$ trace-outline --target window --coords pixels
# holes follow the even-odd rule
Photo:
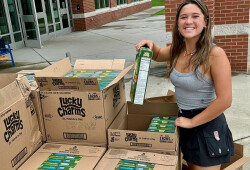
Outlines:
[[[36,11],[37,13],[42,12],[43,12],[42,4],[41,0],[35,0]]]
[[[8,3],[9,13],[12,25],[13,31],[13,32],[20,31],[19,22],[17,13],[16,6],[13,0],[9,0]]]
[[[62,20],[63,28],[65,28],[69,27],[68,21],[68,17],[67,14],[63,14],[62,16]]]
[[[117,5],[126,4],[127,4],[127,0],[117,0]]]
[[[131,0],[131,2],[135,2],[139,0]]]
[[[23,8],[23,14],[26,15],[33,15],[31,4],[29,0],[21,0],[22,10]]]
[[[106,7],[110,7],[110,5],[108,4],[110,4],[109,0],[95,0],[95,9],[106,8]]]
[[[40,18],[39,20],[38,18],[38,22],[40,33],[41,35],[46,33],[46,29],[45,22],[44,18]]]
[[[58,9],[57,2],[56,0],[52,0],[53,8],[54,16],[55,22],[60,22]],[[59,29],[59,26],[58,27]]]
[[[48,0],[43,1],[45,2],[46,11],[47,19],[48,24],[52,24],[53,22],[51,10],[50,3],[50,1]]]
[[[13,31],[15,42],[22,41],[22,36],[19,23],[19,20],[17,12],[16,5],[14,1],[15,0],[8,0],[8,4],[9,14],[11,21]]]
[[[61,0],[59,1],[60,5],[60,9],[61,8],[65,9],[66,7],[66,5],[65,0]]]
[[[3,34],[1,35],[9,33],[8,23],[6,17],[6,15],[4,7],[3,1],[0,1],[0,34]]]

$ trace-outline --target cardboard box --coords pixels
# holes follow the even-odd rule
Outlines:
[[[44,166],[48,167],[45,169],[51,169],[56,167],[61,166],[61,168],[65,167],[70,166],[75,170],[93,170],[96,165],[103,155],[107,149],[104,147],[83,146],[79,145],[72,145],[60,144],[46,143],[27,160],[18,170],[36,170],[40,167],[41,168]],[[63,157],[65,156],[67,158],[62,159],[59,157]],[[48,160],[48,158],[50,158],[53,160]],[[47,165],[49,164],[50,166]]]
[[[83,78],[85,77],[65,77],[63,76],[72,71],[72,67],[68,58],[62,60],[40,71],[35,73],[36,77],[35,77],[39,87],[41,95],[41,100],[47,139],[48,142],[70,143],[102,146],[107,145],[107,130],[112,122],[126,102],[124,79],[125,74],[132,68],[132,65],[124,69],[125,60],[77,60],[74,67],[74,70],[121,70],[121,73],[105,88],[101,92],[98,83],[97,78],[93,77]]]
[[[40,71],[38,70],[22,70],[18,72],[17,71],[17,76],[20,77],[21,77],[25,76],[28,80],[30,84],[31,90],[31,92],[30,97],[32,101],[37,115],[39,127],[39,129],[42,135],[42,139],[44,143],[46,140],[46,136],[44,124],[42,109],[41,105],[40,96],[40,92],[37,84],[35,80],[35,72]]]
[[[250,157],[243,156],[244,152],[244,146],[240,144],[234,143],[235,153],[235,155],[231,157],[231,162],[224,164],[222,164],[220,169],[223,170],[242,170],[244,164],[250,160]],[[182,160],[183,164],[183,170],[188,170],[188,168],[187,164],[185,160]]]
[[[134,151],[121,149],[109,149],[97,165],[95,169],[93,170],[114,170],[119,162],[119,161],[124,160],[137,161],[147,163],[152,163],[154,168],[154,170],[173,170],[177,169],[177,156],[160,154],[147,152]]]
[[[157,101],[155,98],[145,100],[143,105],[135,105],[130,102],[127,103],[128,114],[119,114],[112,124],[108,130],[109,147],[114,148],[122,148],[132,150],[140,150],[161,153],[165,153],[174,155],[178,155],[179,144],[178,137],[178,127],[174,133],[148,132],[147,130],[153,115],[154,116],[170,116],[177,117],[178,109],[177,105],[175,101],[163,102],[159,99],[166,98],[170,100],[173,98],[173,95],[158,97]],[[124,107],[122,113],[127,111]]]
[[[37,116],[35,112],[34,107],[29,97],[30,91],[30,87],[27,78],[24,77],[16,80],[16,74],[0,74],[0,80],[1,78],[0,87],[0,130],[1,134],[0,141],[0,150],[1,150],[0,154],[1,160],[0,158],[1,169],[10,170],[15,169],[19,166],[36,150],[40,147],[42,142],[37,119]]]
[[[141,47],[138,54],[136,56],[134,70],[133,77],[131,85],[130,93],[130,97],[133,104],[137,104],[142,105],[143,103],[146,91],[147,84],[149,71],[150,69],[150,65],[153,54],[153,53],[149,48]]]
[[[236,154],[232,157],[231,158],[231,162],[226,164],[223,164],[221,167],[221,169],[226,170],[242,170],[243,165],[250,160],[250,157],[246,157],[242,154],[244,154],[244,146],[240,144],[234,143],[235,153]]]

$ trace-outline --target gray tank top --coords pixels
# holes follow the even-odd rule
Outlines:
[[[197,76],[195,75],[195,71],[192,71],[188,73],[181,73],[174,69],[173,69],[170,75],[170,79],[172,83],[175,87],[175,91],[177,100],[177,104],[179,108],[185,110],[189,110],[208,106],[216,97],[213,81],[202,75],[202,74],[199,69],[196,70],[197,74]]]

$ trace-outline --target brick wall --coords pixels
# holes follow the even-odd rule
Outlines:
[[[116,20],[141,11],[151,8],[151,1],[133,6],[129,6],[129,7],[116,10],[109,12],[103,13],[98,15],[90,16],[92,17],[80,18],[76,18],[73,20],[74,24],[74,31],[84,31],[100,26]],[[115,5],[116,4],[116,0],[111,0],[111,4]]]
[[[249,5],[250,1],[248,0],[216,0],[215,3],[215,16],[216,16],[215,20],[215,24],[217,25],[228,24],[245,23],[249,23]]]
[[[204,0],[208,7],[212,18],[212,23],[214,27],[214,31],[215,37],[214,37],[218,45],[222,47],[225,51],[229,59],[231,66],[233,72],[247,72],[247,64],[249,45],[248,47],[249,41],[249,34],[248,30],[250,26],[249,21],[249,6],[250,0]],[[185,0],[165,0],[166,32],[171,32],[175,21],[175,17],[177,9],[179,4]],[[166,43],[171,43],[170,41]]]
[[[225,51],[226,52],[230,62],[232,71],[237,72],[247,72],[247,68],[248,48],[248,41],[249,41],[247,32],[242,32],[237,35],[233,34],[229,35],[217,35],[221,33],[216,33],[215,39],[218,43],[218,45],[222,47]],[[249,5],[250,1],[248,0],[226,0],[228,1],[222,0],[215,0],[215,26],[218,25],[222,25],[222,29],[224,24],[229,26],[227,27],[230,32],[230,27],[231,25],[231,29],[235,29],[235,25],[239,26],[238,27],[242,24],[248,24],[249,22]],[[220,32],[219,30],[216,32]]]
[[[245,35],[232,35],[216,36],[215,39],[216,40],[218,45],[224,49],[226,53],[231,64],[231,67],[232,71],[241,72],[247,72],[247,66],[248,40],[248,36],[247,34]]]
[[[95,11],[95,5],[94,0],[71,0],[71,2],[72,10],[73,14],[80,14],[90,12]],[[77,5],[81,8],[78,10],[77,8],[76,10]]]
[[[166,26],[166,30],[167,32],[171,32],[174,24],[175,22],[176,14],[178,7],[181,2],[183,2],[183,0],[165,0],[165,14]]]
[[[176,14],[178,7],[183,1],[184,3],[184,0],[165,0],[165,8],[166,24],[166,30],[167,32],[171,32],[173,27],[174,21],[175,23]],[[212,20],[213,23],[214,19],[214,1],[216,0],[204,0],[204,1],[207,5],[209,9]]]

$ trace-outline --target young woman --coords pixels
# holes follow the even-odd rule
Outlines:
[[[141,46],[147,45],[153,52],[153,60],[161,62],[170,62],[170,67],[168,74],[171,81],[175,87],[175,91],[179,110],[178,117],[175,122],[176,126],[180,127],[180,145],[183,155],[183,159],[187,161],[189,169],[196,170],[200,169],[205,170],[219,170],[222,163],[230,162],[230,158],[234,153],[233,142],[231,133],[229,129],[223,112],[232,105],[232,93],[231,70],[229,61],[223,49],[213,44],[211,33],[211,20],[207,6],[200,0],[187,0],[178,7],[175,23],[172,34],[173,40],[171,45],[163,48],[161,48],[152,41],[148,40],[143,40],[136,45],[137,52]]]

